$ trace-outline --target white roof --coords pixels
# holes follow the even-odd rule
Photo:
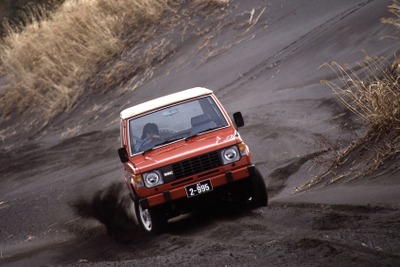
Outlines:
[[[196,87],[179,92],[175,93],[151,100],[142,103],[123,110],[120,114],[121,119],[126,119],[145,112],[157,109],[164,106],[179,102],[199,96],[211,94],[212,90],[200,87]]]

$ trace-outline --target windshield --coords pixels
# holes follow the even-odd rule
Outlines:
[[[131,151],[135,154],[150,150],[156,146],[169,143],[181,139],[191,137],[203,132],[227,126],[228,124],[222,113],[214,101],[211,97],[206,97],[168,107],[167,108],[129,120],[129,131]]]

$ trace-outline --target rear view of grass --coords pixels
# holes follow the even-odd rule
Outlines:
[[[367,129],[364,135],[355,140],[342,151],[336,151],[335,159],[327,172],[315,178],[302,187],[306,188],[322,182],[331,183],[341,180],[350,181],[372,173],[377,170],[389,159],[393,159],[399,156],[400,150],[400,58],[396,58],[392,64],[383,58],[374,58],[366,56],[363,63],[359,63],[356,70],[347,65],[341,66],[335,62],[329,65],[339,78],[340,83],[324,82],[331,87],[340,103],[361,118]],[[388,9],[397,17],[381,20],[400,29],[400,6],[397,0]],[[397,171],[399,167],[395,167],[387,171]]]
[[[12,112],[28,110],[34,112],[38,112],[48,119],[55,114],[72,107],[76,100],[81,95],[83,88],[78,84],[93,73],[97,63],[106,61],[121,53],[124,34],[140,28],[147,24],[156,22],[164,11],[169,8],[168,0],[118,0],[114,1],[104,0],[66,0],[55,12],[49,13],[43,8],[32,8],[25,18],[26,27],[17,29],[12,27],[8,27],[8,34],[0,44],[1,75],[4,83],[1,92],[2,117]]]

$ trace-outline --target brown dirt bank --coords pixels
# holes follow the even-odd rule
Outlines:
[[[225,12],[198,19],[187,30],[187,35],[177,32],[166,33],[162,38],[169,36],[175,40],[166,58],[156,63],[152,78],[137,90],[122,95],[118,91],[83,97],[75,110],[61,115],[51,124],[26,140],[20,135],[13,144],[3,142],[0,157],[0,265],[8,266],[193,266],[400,266],[400,227],[398,159],[380,173],[348,184],[340,184],[293,195],[295,188],[324,169],[322,140],[344,144],[363,131],[362,125],[335,102],[329,89],[319,84],[322,79],[337,79],[328,69],[319,69],[320,64],[334,60],[349,63],[362,60],[362,48],[370,55],[392,57],[399,47],[390,38],[381,38],[394,35],[391,28],[380,23],[380,18],[390,16],[387,10],[388,0],[328,1],[251,0],[247,1],[231,1]],[[230,113],[241,109],[247,124],[240,132],[252,150],[254,160],[264,175],[272,196],[269,207],[251,211],[247,209],[235,211],[225,206],[196,212],[171,223],[165,234],[151,237],[141,235],[127,218],[123,208],[122,172],[116,151],[118,147],[118,113],[125,107],[159,96],[196,86],[212,88]],[[120,87],[131,86],[131,80]]]

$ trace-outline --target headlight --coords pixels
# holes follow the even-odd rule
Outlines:
[[[158,185],[160,185],[164,183],[163,179],[160,173],[161,172],[155,171],[150,171],[152,172],[145,173],[143,176],[145,185],[149,188],[154,187]]]
[[[224,165],[237,161],[240,159],[240,155],[236,146],[233,146],[222,150],[221,153],[222,160]]]

